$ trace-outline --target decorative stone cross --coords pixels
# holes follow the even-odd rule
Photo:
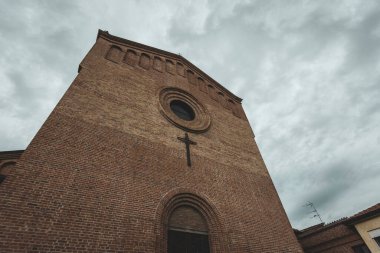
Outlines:
[[[186,147],[187,163],[188,166],[191,167],[190,149],[190,145],[196,145],[197,143],[189,139],[188,135],[189,134],[185,133],[185,138],[179,137],[177,137],[177,139],[185,143]]]

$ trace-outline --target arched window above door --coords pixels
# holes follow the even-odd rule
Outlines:
[[[192,231],[206,233],[208,232],[207,224],[205,220],[201,214],[194,208],[189,206],[181,206],[177,208],[172,212],[172,213],[169,220],[169,229],[176,229],[188,231]]]
[[[168,234],[168,253],[184,252],[191,253],[209,253],[210,251],[208,231],[207,223],[201,213],[194,208],[190,206],[179,206],[172,212],[169,219]]]

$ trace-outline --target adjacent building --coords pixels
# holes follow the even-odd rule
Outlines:
[[[380,204],[377,204],[363,211],[348,218],[346,217],[328,224],[320,224],[301,230],[295,230],[296,235],[305,252],[306,253],[380,253]]]

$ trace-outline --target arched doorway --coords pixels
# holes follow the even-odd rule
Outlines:
[[[168,230],[168,243],[167,245],[168,253],[210,253],[209,239],[208,234],[208,227],[206,221],[200,212],[199,212],[193,207],[184,205],[176,208],[171,214],[169,219]]]
[[[195,234],[197,234],[193,232],[197,232],[202,235],[202,231],[208,237],[209,251],[205,252],[216,253],[221,253],[230,252],[227,241],[228,241],[220,214],[217,209],[205,195],[187,188],[175,188],[165,194],[156,209],[155,228],[156,239],[155,248],[155,253],[168,253],[169,233],[174,234],[171,231],[179,230],[185,228],[185,231]],[[207,228],[206,231],[199,230],[199,226],[195,229],[186,224],[176,225],[175,218],[178,214],[186,215],[183,217],[189,217],[186,212],[181,211],[182,207],[189,207],[196,212],[192,212],[194,216],[196,215],[201,217],[201,219],[192,219],[193,221],[201,220],[205,227]],[[174,239],[170,239],[171,242]]]

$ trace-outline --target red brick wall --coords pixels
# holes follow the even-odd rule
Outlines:
[[[185,203],[200,211],[208,224],[212,252],[272,252],[301,252],[257,146],[251,129],[240,104],[235,100],[224,105],[210,96],[204,86],[212,85],[228,99],[232,97],[206,76],[188,63],[163,52],[140,48],[134,44],[124,45],[101,36],[81,64],[81,71],[31,143],[18,163],[16,173],[0,185],[0,231],[0,252],[164,252],[167,226],[170,212]],[[185,145],[176,138],[184,135],[184,131],[172,125],[159,113],[158,94],[161,89],[168,86],[178,87],[189,92],[206,107],[212,118],[211,128],[203,134],[188,134],[198,144],[192,146],[192,168],[186,166]],[[162,62],[170,61],[177,65],[174,69],[154,61],[159,56]],[[118,44],[119,49],[109,51],[111,44]],[[188,78],[184,67],[195,73]],[[137,54],[130,53],[128,58],[126,52],[133,49]],[[201,78],[200,84],[193,83]]]

